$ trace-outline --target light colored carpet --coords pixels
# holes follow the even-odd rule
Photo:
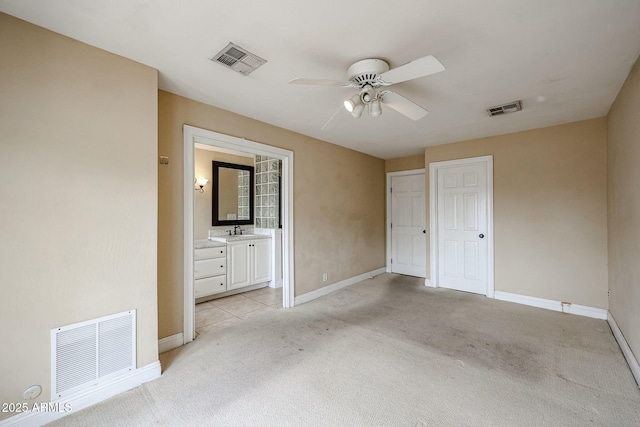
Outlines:
[[[422,279],[385,274],[290,310],[277,310],[203,335],[190,345],[162,354],[163,377],[57,421],[52,426],[213,426],[236,425],[259,426],[459,426],[640,426],[640,392],[606,322],[503,302],[472,294],[424,287]]]

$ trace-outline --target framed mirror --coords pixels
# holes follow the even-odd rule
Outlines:
[[[213,161],[212,164],[213,169],[212,178],[213,191],[212,214],[212,226],[233,225],[246,225],[254,223],[254,167],[223,162]]]

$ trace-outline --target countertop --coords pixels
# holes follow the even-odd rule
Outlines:
[[[227,243],[205,239],[194,240],[194,249],[210,248],[217,247],[225,247]]]
[[[244,234],[242,235],[233,235],[229,236],[225,235],[211,237],[208,239],[200,239],[194,241],[194,248],[197,249],[217,247],[222,247],[226,246],[228,242],[233,242],[245,240],[270,239],[272,236],[264,234]]]
[[[246,234],[230,235],[210,236],[209,240],[213,241],[229,243],[246,240],[271,239],[272,235],[262,234],[255,234]]]

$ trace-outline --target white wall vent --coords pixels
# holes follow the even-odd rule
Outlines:
[[[215,55],[211,60],[240,73],[246,76],[262,65],[267,62],[267,61],[230,42],[226,47]]]
[[[135,370],[136,356],[136,310],[129,311],[71,325],[51,329],[52,372],[51,401],[73,394],[124,374]]]
[[[515,101],[509,103],[489,108],[487,111],[490,117],[498,115],[516,112],[522,109],[521,105],[521,101]]]

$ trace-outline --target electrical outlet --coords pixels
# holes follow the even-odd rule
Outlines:
[[[40,395],[42,391],[42,387],[39,385],[35,385],[28,387],[23,393],[23,399],[26,400],[32,400],[36,398]]]
[[[328,279],[328,273],[323,273],[322,280],[323,278],[323,282],[326,282]]]

